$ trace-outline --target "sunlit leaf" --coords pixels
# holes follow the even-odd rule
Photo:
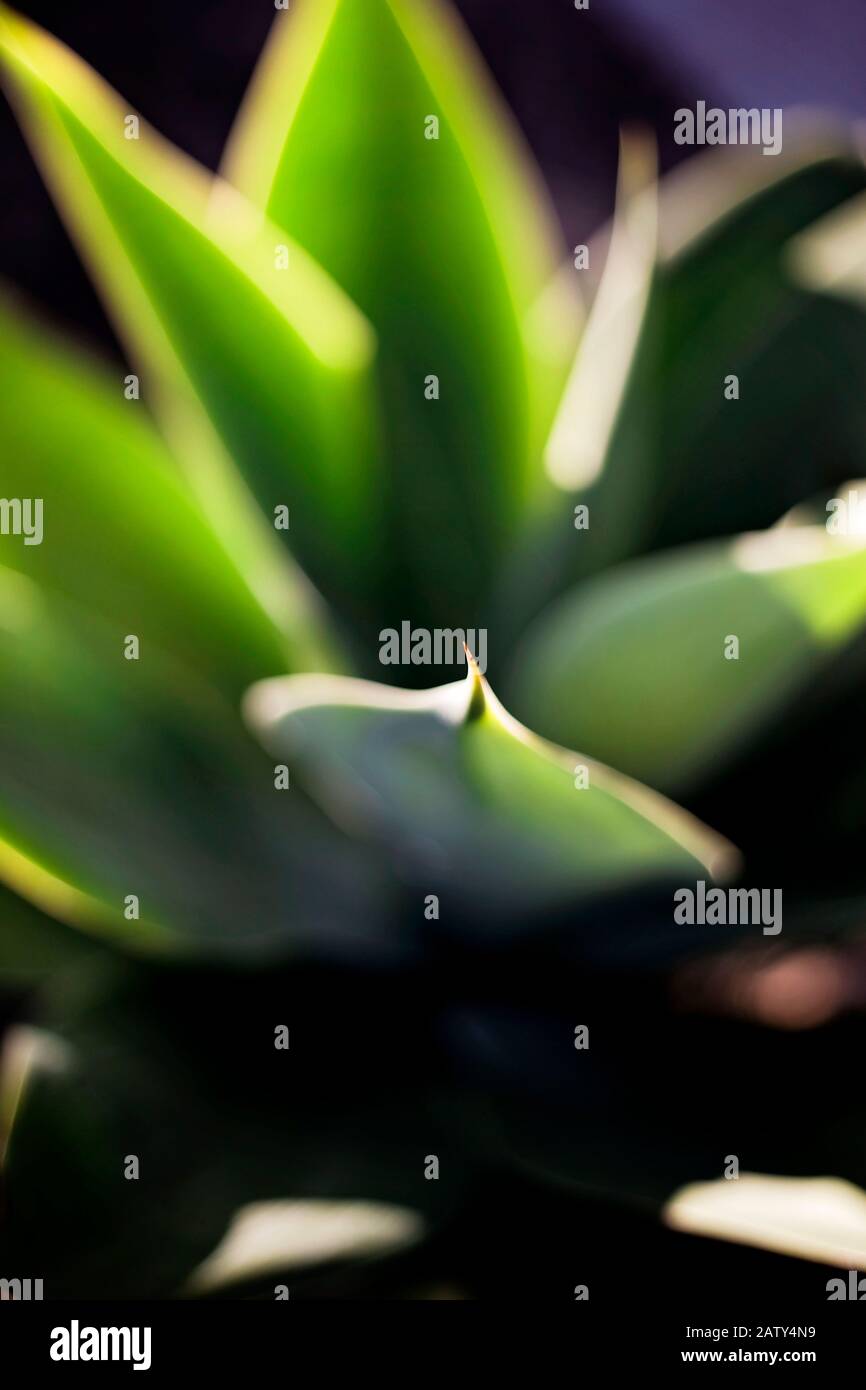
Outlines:
[[[654,150],[646,138],[629,135],[622,140],[616,212],[603,275],[553,431],[546,447],[546,466],[557,487],[575,492],[595,481],[604,464],[607,446],[627,384],[644,321],[656,266],[658,209]],[[633,486],[641,485],[637,473],[630,481]]]
[[[269,1274],[330,1261],[379,1255],[416,1243],[423,1233],[423,1222],[416,1213],[390,1204],[312,1200],[280,1200],[248,1204],[237,1211],[223,1241],[193,1272],[187,1286],[192,1293],[210,1292],[223,1286]]]
[[[711,151],[660,182],[657,264],[646,262],[654,244],[648,197],[621,197],[606,271],[547,455],[551,475],[565,489],[525,568],[513,580],[515,611],[529,615],[578,579],[630,556],[669,546],[769,526],[787,509],[828,485],[863,473],[866,425],[861,386],[866,365],[866,334],[859,309],[821,297],[794,281],[787,262],[788,239],[866,187],[866,166],[845,137],[793,132],[782,157],[768,161],[756,150]],[[588,507],[588,525],[575,530],[574,505]],[[632,316],[645,305],[638,335]]]
[[[288,541],[317,584],[341,595],[351,613],[353,593],[370,583],[365,559],[379,536],[375,445],[367,370],[374,341],[365,320],[307,254],[230,190],[174,150],[140,119],[73,54],[36,27],[5,12],[0,25],[0,54],[14,104],[47,180],[125,342],[141,365],[142,397],[158,413],[218,530],[234,548],[270,609],[281,616],[299,597],[289,583],[278,540]],[[225,450],[242,471],[265,514],[257,516],[225,457]]]
[[[387,595],[394,619],[440,612],[452,621],[472,623],[508,539],[540,484],[539,445],[579,318],[572,293],[538,303],[562,257],[538,179],[470,44],[446,6],[390,0],[331,0],[297,5],[297,14],[280,16],[226,155],[226,174],[320,261],[368,316],[379,338],[378,377],[386,436],[392,574],[400,599]],[[425,398],[425,383],[432,374],[439,378],[439,399]]]
[[[788,250],[788,264],[799,281],[809,288],[852,300],[860,305],[866,305],[866,194],[852,199],[842,207],[831,212],[816,225],[794,238]]]
[[[0,300],[0,370],[6,387],[0,399],[0,491],[4,498],[39,500],[39,535],[7,535],[0,540],[0,561],[45,584],[55,586],[113,622],[118,642],[129,632],[187,659],[234,696],[255,677],[283,670],[292,653],[193,504],[142,405],[124,398],[122,380],[42,330],[6,302]]]
[[[847,1181],[818,1177],[792,1179],[754,1173],[740,1173],[736,1182],[720,1178],[713,1182],[691,1184],[674,1194],[664,1207],[664,1222],[677,1230],[755,1246],[847,1269],[866,1269],[866,1192]]]
[[[799,690],[866,624],[866,551],[859,542],[830,537],[823,528],[780,529],[640,560],[589,583],[554,606],[529,634],[515,664],[515,699],[524,719],[548,736],[577,745],[628,773],[665,790],[675,789],[716,768],[795,699]]]

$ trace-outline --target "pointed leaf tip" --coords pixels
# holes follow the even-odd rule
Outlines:
[[[346,829],[380,841],[396,858],[401,872],[424,884],[439,881],[458,897],[474,882],[472,915],[492,923],[648,883],[674,883],[730,870],[734,853],[728,843],[666,799],[598,763],[588,763],[589,783],[579,790],[573,773],[580,756],[544,742],[518,723],[501,705],[468,650],[466,678],[426,691],[408,691],[340,677],[292,677],[256,685],[245,701],[246,717],[271,752],[295,757],[300,777],[335,820]]]

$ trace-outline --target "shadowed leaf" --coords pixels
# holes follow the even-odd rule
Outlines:
[[[0,588],[0,876],[50,913],[121,940],[136,949],[227,955],[363,947],[376,875],[296,790],[276,790],[274,769],[239,725],[232,708],[189,669],[144,643],[137,661],[124,659],[125,644],[115,630],[83,614],[72,603],[50,599],[21,575],[2,570]],[[138,916],[127,902],[129,894],[138,897]],[[380,925],[388,918],[376,901]]]
[[[662,548],[769,526],[785,511],[823,487],[864,472],[866,337],[859,309],[812,293],[794,280],[787,262],[788,239],[866,188],[866,167],[853,141],[834,132],[792,130],[784,155],[770,161],[752,148],[709,152],[662,181],[658,191],[658,258],[653,266],[649,194],[628,196],[627,179],[617,211],[608,263],[548,451],[548,468],[564,490],[510,586],[513,628],[579,579],[627,558]],[[574,529],[574,505],[588,507],[588,527]],[[643,303],[643,316],[637,334],[632,319]]]

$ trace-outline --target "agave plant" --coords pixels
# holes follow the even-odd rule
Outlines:
[[[28,142],[129,355],[123,368],[96,360],[4,295],[0,572],[0,975],[10,1019],[3,1069],[4,1269],[45,1278],[46,1296],[176,1296],[227,1287],[251,1295],[497,1290],[529,1264],[566,1297],[600,1268],[587,1229],[644,1230],[659,1214],[707,1233],[732,1229],[728,1217],[672,1201],[686,1184],[722,1179],[728,1159],[777,1180],[829,1176],[846,1220],[866,1179],[866,1124],[843,1061],[862,1040],[838,976],[862,935],[866,757],[862,744],[866,552],[856,534],[829,534],[825,506],[864,467],[866,331],[856,298],[866,169],[845,132],[804,129],[775,161],[755,151],[712,152],[658,185],[645,137],[624,136],[616,216],[585,258],[567,250],[528,152],[452,12],[427,0],[330,0],[279,15],[215,178],[172,148],[62,44],[4,8],[0,28],[3,76]],[[784,932],[767,944],[759,927],[678,923],[671,893],[711,881],[784,890]],[[739,1238],[759,1244],[773,1202],[776,1247],[830,1259],[837,1246],[797,1243],[804,1188],[740,1187]],[[470,651],[461,672],[381,662],[384,633],[483,633],[491,684]],[[817,1015],[779,1014],[753,986],[787,971],[825,984]]]

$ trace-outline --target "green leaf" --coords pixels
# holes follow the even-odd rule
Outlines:
[[[655,148],[645,136],[622,134],[616,208],[604,271],[553,431],[547,445],[546,464],[555,485],[572,492],[592,482],[604,465],[605,452],[628,383],[655,279],[658,230],[658,197]],[[632,487],[640,485],[639,474],[629,479]],[[632,507],[642,499],[627,498]]]
[[[81,611],[73,603],[46,595],[22,575],[0,569],[0,877],[48,913],[141,951],[233,956],[363,947],[375,890],[386,891],[374,872],[295,789],[277,790],[274,769],[239,724],[233,707],[186,667],[142,643],[137,660],[125,660],[125,642],[114,628]],[[377,933],[388,917],[387,900],[376,899]],[[128,898],[138,898],[138,916]]]
[[[658,193],[658,257],[653,265],[652,189],[643,192],[625,167],[608,263],[550,443],[546,465],[563,492],[527,568],[512,583],[521,615],[536,612],[580,578],[639,553],[770,526],[780,514],[826,485],[863,473],[866,423],[861,386],[866,365],[866,338],[859,310],[809,292],[791,278],[786,256],[788,239],[866,187],[866,167],[849,140],[811,130],[787,141],[784,155],[769,161],[753,150],[712,151],[661,182]],[[574,529],[574,505],[582,503],[590,509],[587,529]],[[738,377],[739,399],[726,399],[726,380]]]
[[[41,538],[7,535],[0,540],[1,562],[44,584],[55,587],[113,622],[119,642],[130,632],[187,660],[234,697],[255,677],[282,671],[293,654],[202,517],[177,475],[171,458],[140,403],[123,399],[122,379],[43,330],[5,300],[0,302],[0,370],[7,386],[0,400],[0,491],[5,499],[37,498],[42,507]],[[300,633],[294,651],[303,651]]]
[[[328,0],[279,18],[229,146],[225,173],[321,262],[368,316],[378,335],[378,382],[384,417],[392,578],[401,596],[399,614],[419,621],[436,612],[466,624],[486,593],[502,551],[541,483],[538,449],[579,321],[572,294],[543,295],[562,257],[545,197],[516,133],[449,7],[392,0]],[[427,376],[439,376],[439,400],[424,399]],[[438,120],[438,138],[427,138],[431,118]]]
[[[733,864],[730,846],[673,805],[609,769],[537,739],[505,712],[473,664],[464,681],[422,692],[398,691],[349,678],[301,677],[258,683],[246,698],[247,717],[272,752],[296,757],[311,789],[338,823],[383,841],[414,883],[427,893],[442,890],[483,922],[500,926],[503,917],[569,903],[612,890],[667,881],[702,869],[722,874]],[[589,780],[580,786],[579,763]]]
[[[91,943],[80,934],[39,911],[36,907],[0,885],[0,988],[28,988],[52,977],[56,972],[85,965],[94,960],[96,952]]]
[[[0,23],[0,52],[14,103],[46,178],[114,318],[120,336],[141,363],[142,397],[157,413],[218,531],[234,548],[270,611],[281,616],[299,600],[279,538],[288,541],[317,584],[347,599],[369,587],[367,553],[375,555],[379,535],[376,454],[368,369],[374,341],[365,320],[314,262],[233,191],[180,155],[147,126],[129,127],[138,117],[68,50],[31,24],[5,13]],[[226,458],[226,450],[244,474],[265,515],[258,515]],[[289,507],[289,529],[274,530],[278,507]]]
[[[866,549],[830,535],[822,527],[779,529],[633,562],[585,585],[556,604],[530,632],[516,658],[514,699],[523,716],[548,736],[575,743],[622,770],[666,791],[678,790],[722,766],[748,740],[778,718],[814,673],[826,666],[866,624]],[[731,637],[738,640],[738,658],[725,658]]]
[[[651,531],[651,543],[664,546],[769,526],[785,509],[822,486],[864,472],[863,408],[855,381],[837,368],[839,359],[866,365],[866,335],[856,312],[800,290],[786,266],[786,238],[866,188],[866,167],[852,138],[823,139],[816,134],[800,147],[793,141],[788,170],[780,169],[778,179],[730,208],[711,226],[691,231],[684,245],[676,243],[676,228],[662,223],[664,315],[657,380],[663,391],[653,442],[658,512]],[[740,400],[725,401],[721,385],[729,372],[739,375]]]

